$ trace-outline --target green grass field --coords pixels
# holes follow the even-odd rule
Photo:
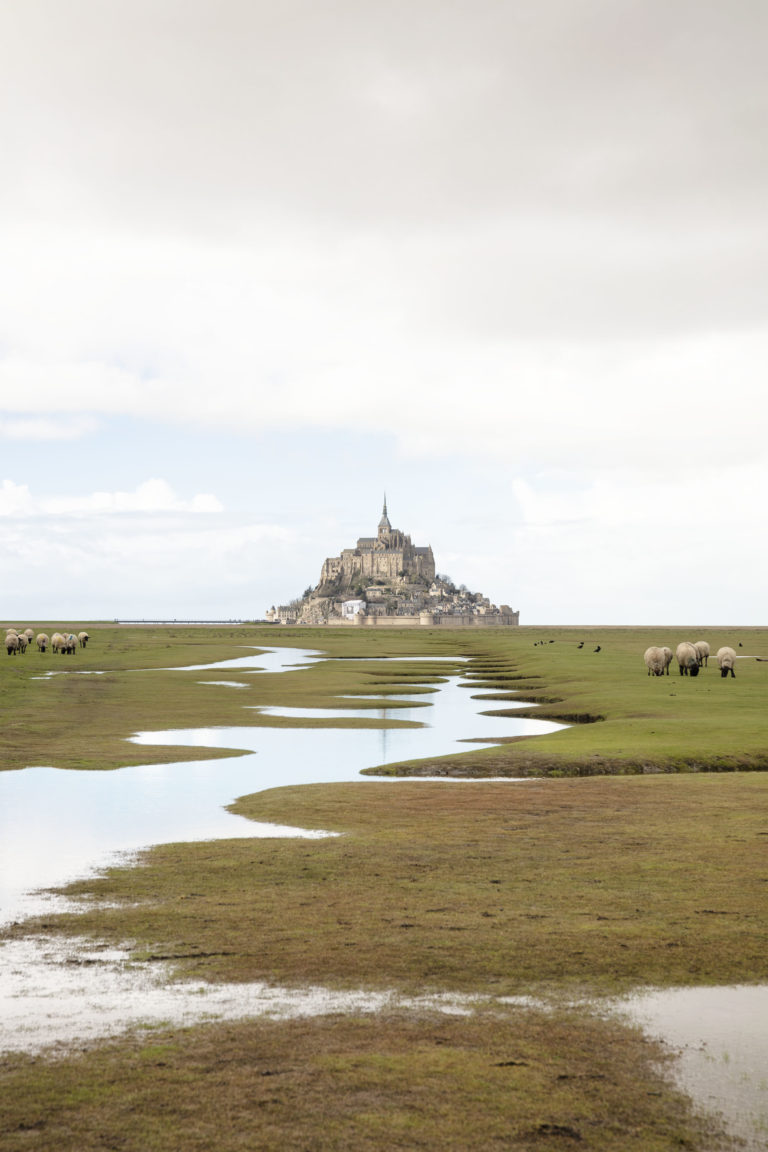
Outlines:
[[[239,800],[234,808],[250,818],[343,832],[329,840],[239,840],[162,846],[146,853],[139,867],[116,869],[71,889],[98,902],[90,911],[17,926],[8,935],[46,931],[132,943],[135,956],[172,959],[181,977],[354,988],[477,992],[490,997],[526,992],[548,998],[554,1012],[487,1009],[465,1018],[394,1014],[368,1019],[340,1016],[282,1024],[264,1021],[160,1031],[56,1059],[5,1057],[0,1072],[0,1149],[543,1149],[711,1149],[720,1145],[662,1075],[664,1055],[638,1033],[590,1011],[565,1007],[564,997],[609,994],[636,986],[766,981],[768,974],[768,928],[765,917],[768,774],[767,688],[768,631],[761,629],[515,629],[497,633],[307,629],[119,629],[91,625],[92,646],[70,658],[38,655],[2,659],[3,768],[42,764],[98,769],[211,754],[207,749],[138,748],[123,741],[138,729],[266,722],[243,704],[331,706],[361,695],[360,720],[335,720],[336,725],[381,724],[364,705],[365,694],[384,690],[394,706],[398,693],[451,671],[450,663],[388,664],[384,670],[355,659],[373,655],[462,657],[467,692],[539,701],[531,714],[577,721],[562,732],[390,770],[405,774],[552,777],[519,783],[399,781],[276,789]],[[164,670],[242,654],[242,644],[269,646],[279,642],[345,657],[281,675],[225,674],[251,686],[241,693],[198,684],[201,673]],[[730,644],[742,655],[734,679],[721,680],[713,661],[697,678],[647,678],[642,653],[650,643],[674,645],[683,638]],[[106,674],[31,679],[42,670],[76,668]]]
[[[559,733],[468,753],[445,771],[492,775],[753,769],[768,767],[765,708],[768,691],[768,629],[695,629],[695,639],[708,639],[713,651],[728,642],[740,653],[736,679],[721,680],[713,658],[697,679],[680,677],[674,665],[670,677],[648,677],[642,659],[645,648],[653,642],[675,644],[693,630],[524,628],[470,632],[430,630],[376,631],[350,629],[208,628],[119,628],[88,625],[93,637],[90,646],[72,657],[36,653],[0,658],[3,723],[0,763],[4,769],[40,764],[93,769],[228,754],[220,750],[134,747],[124,741],[137,730],[265,723],[242,706],[248,703],[350,708],[355,702],[341,697],[384,691],[395,708],[398,690],[452,670],[445,664],[377,668],[354,662],[354,656],[465,656],[468,688],[474,695],[489,696],[488,711],[504,711],[503,693],[537,704],[514,714],[564,720],[572,726]],[[226,676],[252,687],[248,696],[199,683],[204,674],[167,670],[242,655],[244,648],[277,645],[317,648],[343,660],[322,661],[308,671],[256,676],[239,670]],[[96,670],[103,675],[32,678],[50,670]],[[360,702],[361,724],[378,725]]]

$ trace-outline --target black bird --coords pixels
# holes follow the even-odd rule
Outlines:
[[[600,652],[601,650],[601,646],[599,645],[598,644],[594,650],[594,652]]]
[[[579,649],[583,648],[584,644],[584,643],[582,640],[577,646],[578,650]]]

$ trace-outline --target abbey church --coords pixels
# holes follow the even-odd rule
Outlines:
[[[505,604],[499,608],[480,593],[472,593],[463,584],[457,588],[449,578],[437,574],[432,548],[413,544],[410,536],[392,527],[388,516],[386,495],[376,536],[359,537],[355,546],[323,561],[319,583],[308,589],[301,598],[266,612],[267,621],[284,624],[382,626],[408,627],[412,625],[454,627],[481,626],[514,626],[519,624],[519,613]]]
[[[319,590],[326,589],[330,592],[351,587],[354,583],[380,581],[390,584],[402,579],[407,582],[430,583],[435,579],[435,565],[431,546],[419,547],[413,545],[409,536],[392,527],[388,517],[385,497],[382,517],[379,522],[377,537],[359,537],[355,548],[345,549],[340,556],[326,559],[322,567]]]

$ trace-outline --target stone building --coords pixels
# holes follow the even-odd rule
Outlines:
[[[324,561],[316,596],[335,596],[347,589],[372,583],[394,584],[399,582],[429,585],[435,580],[435,564],[431,546],[413,546],[410,536],[392,527],[388,517],[385,496],[382,516],[379,522],[377,536],[359,538],[355,547],[343,550],[339,556],[328,558]]]

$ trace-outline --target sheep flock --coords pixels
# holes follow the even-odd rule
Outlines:
[[[77,634],[66,632],[55,632],[50,636],[42,632],[35,635],[33,628],[18,629],[11,627],[6,630],[5,645],[8,656],[24,655],[26,651],[34,642],[39,652],[45,653],[49,650],[56,653],[73,655],[79,647],[85,648],[90,638],[88,632],[82,631]]]
[[[710,645],[705,641],[690,642],[684,641],[678,644],[674,655],[677,661],[680,676],[697,677],[702,667],[707,667],[710,654]],[[647,674],[656,676],[669,675],[669,669],[673,656],[672,650],[668,647],[651,646],[644,652],[644,662],[647,668]],[[715,657],[722,679],[729,675],[735,679],[734,663],[737,657],[734,648],[725,646],[718,650]]]

